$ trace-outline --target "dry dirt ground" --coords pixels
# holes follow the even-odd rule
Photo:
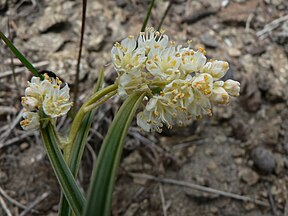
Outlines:
[[[206,47],[208,57],[228,61],[231,67],[225,79],[232,77],[242,83],[241,96],[226,107],[214,107],[214,117],[203,119],[186,128],[167,130],[161,135],[142,133],[137,126],[131,127],[126,144],[113,198],[113,215],[134,216],[155,216],[162,215],[174,216],[223,215],[227,216],[288,215],[288,111],[287,107],[288,89],[288,0],[248,0],[182,1],[174,2],[162,27],[172,39],[183,43],[189,39],[193,39],[193,47]],[[46,156],[38,132],[23,132],[18,124],[21,117],[20,99],[30,75],[15,58],[11,64],[11,54],[2,42],[0,48],[0,184],[0,215],[5,215],[4,206],[14,215],[57,215],[59,196],[59,188]],[[18,48],[40,69],[49,69],[57,73],[67,82],[72,83],[75,71],[81,24],[81,1],[63,0],[0,0],[0,30],[8,36],[8,22],[10,27],[10,37]],[[113,82],[115,75],[110,63],[110,50],[114,42],[120,40],[130,34],[137,34],[141,27],[149,0],[88,1],[87,22],[81,68],[81,91],[79,102],[83,101],[90,92],[97,78],[97,71],[105,64],[107,84]],[[79,177],[83,190],[87,189],[93,161],[110,122],[121,101],[115,98],[107,102],[105,106],[99,110],[91,132],[89,143]],[[242,201],[216,193],[209,193],[181,186],[180,182],[191,183],[260,200],[268,205],[263,206],[251,201]],[[157,26],[169,2],[158,0],[153,11],[150,26]],[[161,178],[154,182],[130,173],[147,174]],[[173,185],[159,182],[163,178],[181,181]],[[60,126],[64,132],[70,119],[61,119]],[[16,73],[16,85],[11,72],[13,65]]]

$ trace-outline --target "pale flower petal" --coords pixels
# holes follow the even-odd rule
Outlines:
[[[214,61],[207,62],[205,66],[203,67],[202,72],[203,73],[207,73],[211,74],[215,81],[216,80],[221,79],[227,72],[229,68],[229,64],[227,62],[223,61],[214,60]]]
[[[234,81],[234,80],[229,79],[227,80],[226,80],[223,86],[223,88],[227,91],[229,95],[235,97],[239,96],[240,92],[240,83],[238,81]]]
[[[212,94],[210,97],[211,102],[215,103],[216,104],[228,104],[229,102],[230,97],[229,96],[225,89],[222,87],[217,87],[213,89]]]
[[[21,127],[25,130],[33,130],[38,129],[40,124],[39,120],[39,116],[37,112],[31,112],[24,110],[23,117],[25,119],[20,122]]]

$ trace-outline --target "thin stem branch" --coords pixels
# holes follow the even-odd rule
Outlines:
[[[157,31],[160,31],[162,25],[166,17],[174,2],[174,0],[170,0],[169,3],[169,4],[166,9],[164,13],[158,26]]]
[[[84,112],[86,113],[94,109],[99,106],[105,102],[117,93],[117,90],[113,91],[109,93],[102,99],[97,102],[87,106],[84,108]]]
[[[69,133],[67,142],[64,147],[64,155],[65,161],[69,161],[68,160],[70,156],[71,149],[73,148],[74,139],[75,139],[79,128],[84,117],[87,112],[85,110],[86,107],[90,105],[92,105],[99,100],[104,96],[116,90],[118,86],[116,85],[118,84],[113,84],[93,94],[87,101],[87,102],[83,104],[77,113],[72,123],[71,128]]]
[[[148,10],[146,14],[146,16],[141,29],[141,32],[144,32],[146,28],[149,18],[151,14],[151,12],[155,2],[155,0],[151,0]]]
[[[76,106],[77,103],[78,94],[79,88],[79,80],[80,68],[81,58],[83,43],[84,38],[85,24],[86,20],[86,16],[87,0],[83,0],[82,11],[82,18],[81,31],[80,44],[78,56],[76,70],[75,80],[74,85],[75,85],[74,90],[74,99],[73,101]]]
[[[258,205],[262,206],[269,207],[269,204],[266,202],[262,201],[252,198],[228,192],[226,192],[219,190],[203,186],[198,185],[188,182],[165,178],[161,178],[150,175],[137,173],[129,173],[129,175],[135,178],[141,178],[150,180],[167,184],[170,184],[179,186],[189,188],[206,192],[211,193],[218,194],[227,197],[247,202],[252,202]]]

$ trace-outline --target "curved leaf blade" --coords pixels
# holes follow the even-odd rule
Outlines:
[[[64,160],[63,156],[58,146],[57,140],[53,126],[49,123],[45,128],[41,127],[40,129],[43,141],[50,161],[59,183],[64,194],[70,206],[76,215],[81,215],[82,210],[85,201],[84,197],[80,191],[72,174]]]
[[[135,113],[144,95],[142,92],[142,94],[137,92],[130,96],[123,104],[117,113],[114,119],[102,144],[99,155],[94,168],[92,178],[89,189],[88,198],[84,211],[83,215],[85,216],[96,215],[107,216],[111,215],[110,211],[111,207],[111,201],[116,175],[118,168],[125,138],[127,134],[128,130]]]

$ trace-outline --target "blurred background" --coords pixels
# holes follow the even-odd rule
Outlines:
[[[288,0],[186,0],[156,0],[148,26],[158,27],[165,10],[169,8],[167,16],[162,26],[170,38],[182,44],[191,39],[193,48],[204,47],[207,52],[207,57],[228,61],[231,67],[224,79],[232,78],[241,82],[241,96],[231,101],[229,106],[213,107],[214,116],[194,122],[186,128],[176,128],[164,130],[162,134],[144,133],[134,123],[129,130],[113,197],[112,216],[174,216],[223,215],[227,216],[288,215],[288,86]],[[60,194],[58,185],[48,160],[38,132],[24,132],[19,125],[21,118],[21,96],[31,75],[1,41],[0,53],[0,215],[5,215],[4,207],[9,209],[13,215],[57,215]],[[69,0],[0,0],[0,30],[11,39],[16,47],[40,70],[48,69],[56,73],[73,88],[81,30],[82,2]],[[110,51],[114,43],[132,34],[137,35],[141,28],[150,0],[118,0],[96,1],[88,0],[86,28],[81,63],[79,104],[92,92],[100,67],[105,66],[106,84],[112,84],[117,76],[111,65]],[[87,190],[92,167],[108,127],[122,101],[115,97],[98,110],[89,138],[78,180],[83,190]],[[244,202],[214,193],[208,193],[182,187],[178,184],[170,185],[131,176],[131,172],[178,180],[258,199],[266,202],[268,206],[262,206],[252,202]],[[64,133],[72,120],[66,117],[59,120],[59,127]]]

